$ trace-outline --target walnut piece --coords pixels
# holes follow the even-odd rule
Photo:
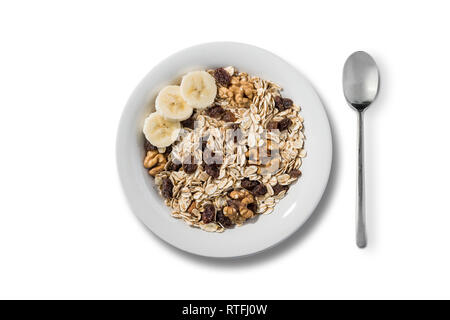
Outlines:
[[[151,170],[149,170],[149,174],[154,177],[155,176],[162,171],[163,171],[165,166],[167,162],[167,160],[164,155],[160,153],[156,150],[150,150],[152,151],[148,151],[144,160],[144,167]]]
[[[234,200],[230,200],[236,205],[229,205],[224,207],[223,211],[224,215],[231,219],[233,223],[241,224],[246,220],[253,217],[255,213],[247,207],[250,204],[254,203],[255,200],[252,194],[243,188],[242,190],[234,190],[229,193],[229,197]]]
[[[228,88],[226,87],[219,87],[219,96],[220,98],[228,100],[232,106],[245,107],[249,107],[250,104],[255,94],[255,89],[252,83],[248,81],[248,74],[242,73],[237,76],[233,76],[231,79],[231,84]]]

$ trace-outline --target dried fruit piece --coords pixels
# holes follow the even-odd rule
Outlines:
[[[184,171],[188,174],[194,173],[196,170],[198,166],[195,162],[195,159],[192,157],[191,157],[186,160],[185,161],[182,166]]]
[[[205,111],[206,115],[207,115],[212,118],[219,119],[224,115],[226,110],[220,106],[218,105],[216,105],[209,108]]]
[[[267,130],[273,130],[278,129],[278,122],[274,121],[270,121],[266,126]]]
[[[246,189],[250,191],[254,189],[254,188],[260,184],[260,182],[255,180],[251,180],[248,178],[243,178],[245,179],[241,180],[241,186]]]
[[[222,210],[218,210],[216,214],[216,221],[220,224],[225,228],[229,228],[233,226],[233,224],[231,220],[227,217],[224,215]]]
[[[289,172],[289,176],[292,178],[299,178],[297,177],[301,176],[302,172],[300,170],[294,169]]]
[[[288,129],[292,124],[292,120],[288,118],[285,118],[279,122],[278,125],[278,129],[281,131]]]
[[[219,177],[220,173],[220,164],[216,164],[212,163],[214,164],[205,165],[205,172],[212,177],[216,179]]]
[[[161,193],[163,197],[168,199],[172,198],[173,194],[172,195],[173,189],[173,185],[172,181],[168,178],[163,178],[161,188]]]
[[[217,164],[219,165],[219,168],[223,160],[223,155],[220,153],[216,153],[212,151],[207,148],[205,148],[203,152],[203,156],[202,157],[203,161],[206,165]]]
[[[276,108],[280,110],[280,109],[283,105],[283,100],[281,96],[275,96],[274,98],[275,106]]]
[[[146,152],[151,151],[157,150],[158,148],[152,144],[146,139],[144,139],[144,148]]]
[[[276,184],[276,185],[272,187],[274,194],[274,195],[278,195],[279,193],[283,191],[287,191],[289,188],[289,186],[285,185]]]
[[[260,196],[266,194],[267,192],[267,187],[263,184],[259,184],[251,190],[252,194],[256,196]]]
[[[282,101],[284,109],[288,109],[289,108],[293,105],[293,101],[292,100],[287,98],[283,98]]]
[[[222,115],[221,119],[226,122],[234,122],[236,121],[236,117],[235,116],[230,110],[226,110],[224,114]]]
[[[229,73],[223,68],[219,68],[215,70],[214,70],[213,74],[216,81],[223,86],[224,86],[228,87],[231,81],[231,77]]]
[[[281,96],[277,96],[274,98],[275,106],[280,112],[290,108],[293,105],[293,101],[292,100],[287,98],[282,98]]]
[[[181,121],[182,126],[186,128],[194,129],[195,122],[194,117],[195,113],[193,113],[189,118],[183,121]]]
[[[201,147],[202,153],[207,147],[207,143],[209,138],[209,134],[208,136],[203,136],[201,139]]]
[[[254,213],[256,213],[258,207],[256,202],[254,202],[249,204],[248,203],[247,208],[250,210]]]
[[[212,118],[225,121],[226,122],[235,122],[236,118],[233,113],[229,110],[225,110],[222,106],[216,105],[211,107],[206,110],[206,115],[207,115]]]
[[[243,133],[240,127],[240,124],[238,123],[233,123],[229,125],[229,127],[231,132],[230,133],[226,133],[233,137],[234,144],[235,143],[237,143],[242,140],[243,136]]]
[[[202,214],[202,221],[206,224],[211,222],[214,221],[216,213],[216,211],[214,205],[210,204],[208,204],[204,206],[204,211]]]
[[[167,166],[167,170],[170,171],[177,171],[181,168],[182,164],[179,162],[175,160],[171,161]]]
[[[169,146],[165,148],[165,150],[164,154],[166,157],[170,154],[172,150],[172,146]]]

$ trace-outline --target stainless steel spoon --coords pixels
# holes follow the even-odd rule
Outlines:
[[[357,111],[358,115],[358,172],[357,195],[356,243],[359,248],[364,248],[367,244],[366,228],[365,207],[364,164],[364,123],[363,118],[364,112],[375,99],[379,89],[379,72],[376,64],[373,58],[367,53],[362,51],[358,51],[349,56],[345,63],[343,73],[343,88],[345,97],[349,105]]]

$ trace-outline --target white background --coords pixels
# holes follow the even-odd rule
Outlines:
[[[2,1],[0,5],[0,138],[1,146],[0,189],[0,298],[234,298],[269,299],[292,298],[450,298],[450,220],[448,186],[450,153],[447,140],[450,106],[448,101],[450,62],[448,1],[210,1],[27,1]],[[185,254],[163,243],[150,233],[129,210],[118,181],[115,160],[115,135],[121,112],[132,90],[149,70],[168,55],[191,45],[220,40],[244,42],[268,49],[295,65],[315,86],[327,108],[333,131],[335,158],[330,182],[324,198],[314,216],[300,232],[278,247],[260,255],[235,261],[210,260]],[[382,87],[377,101],[366,114],[367,203],[370,246],[363,251],[354,245],[354,223],[356,168],[356,115],[346,104],[342,95],[341,74],[345,58],[355,50],[366,50],[375,58],[381,71]]]

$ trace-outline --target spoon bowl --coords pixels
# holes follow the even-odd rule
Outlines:
[[[379,72],[376,64],[374,60],[370,55],[363,51],[358,51],[349,56],[344,66],[343,77],[343,83],[344,95],[349,105],[356,109],[358,111],[363,111],[374,101],[378,93],[379,85]]]

